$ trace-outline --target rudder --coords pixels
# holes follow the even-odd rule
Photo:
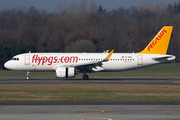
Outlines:
[[[168,47],[172,31],[173,27],[174,26],[164,26],[159,32],[153,39],[146,47],[146,48],[142,51],[138,53],[149,54],[164,54],[164,56],[167,52]]]

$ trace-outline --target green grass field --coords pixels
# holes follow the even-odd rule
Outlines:
[[[148,67],[134,70],[118,72],[105,72],[99,73],[101,72],[95,73],[90,73],[88,74],[90,78],[123,78],[125,77],[130,78],[134,77],[139,78],[180,78],[180,63],[175,63],[177,64],[162,64]],[[25,78],[26,74],[26,72],[16,71],[12,71],[6,70],[8,71],[0,71],[0,78]],[[31,72],[30,77],[33,78],[56,78],[55,72]],[[76,78],[82,78],[82,74],[78,74],[77,73]]]
[[[0,101],[6,101],[6,98],[8,98],[8,101],[180,101],[180,84],[129,84],[109,83],[36,83],[25,83],[27,84],[20,83],[16,83],[10,84],[12,83],[6,84],[8,83],[4,84],[0,84]]]
[[[0,83],[0,101],[6,101],[6,98],[8,98],[8,101],[180,101],[180,84],[132,84],[110,83]],[[135,70],[119,72],[95,73],[89,74],[89,78],[129,78],[133,77],[140,78],[168,78],[166,77],[173,78],[180,78],[180,63],[176,64],[164,64]],[[0,71],[0,78],[25,78],[27,72],[9,71]],[[55,78],[55,72],[31,72],[31,78]],[[75,78],[82,78],[82,74],[78,74]]]

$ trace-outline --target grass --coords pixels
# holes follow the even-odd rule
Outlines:
[[[12,83],[14,84],[8,83],[0,83],[0,101],[6,101],[6,98],[8,98],[8,101],[180,101],[180,84],[132,84],[110,83],[50,83],[46,84],[42,83]],[[168,78],[166,77],[175,78],[180,78],[180,63],[176,64],[163,64],[135,70],[119,72],[95,73],[89,74],[90,78],[123,78],[128,77],[128,78],[132,77],[141,78],[154,78],[152,77],[161,78]],[[11,71],[0,71],[0,79],[5,78],[25,78],[27,72]],[[31,72],[31,78],[55,78],[55,72]],[[79,74],[75,76],[80,79],[83,74]]]
[[[179,101],[180,99],[180,84],[132,84],[102,83],[63,83],[33,84],[29,83],[25,84],[20,84],[16,83],[18,84],[0,84],[0,101],[6,101],[6,98],[8,98],[8,101]]]
[[[134,77],[139,78],[180,78],[180,63],[176,63],[172,64],[161,64],[144,68],[134,70],[118,72],[112,72],[92,73],[88,74],[90,78],[122,78],[126,77],[130,78]],[[5,78],[25,78],[26,74],[26,72],[16,71],[0,71],[0,79]],[[31,72],[30,77],[33,78],[56,78],[55,73],[56,72]],[[76,78],[82,78],[82,74],[78,74],[77,73]]]

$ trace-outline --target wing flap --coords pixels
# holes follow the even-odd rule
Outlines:
[[[102,63],[98,61],[93,61],[85,63],[84,63],[73,65],[73,67],[77,67],[76,68],[78,67],[89,66],[98,66],[102,65]]]

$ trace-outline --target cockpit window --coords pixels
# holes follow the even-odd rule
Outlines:
[[[11,58],[11,60],[18,61],[19,61],[19,58]]]

